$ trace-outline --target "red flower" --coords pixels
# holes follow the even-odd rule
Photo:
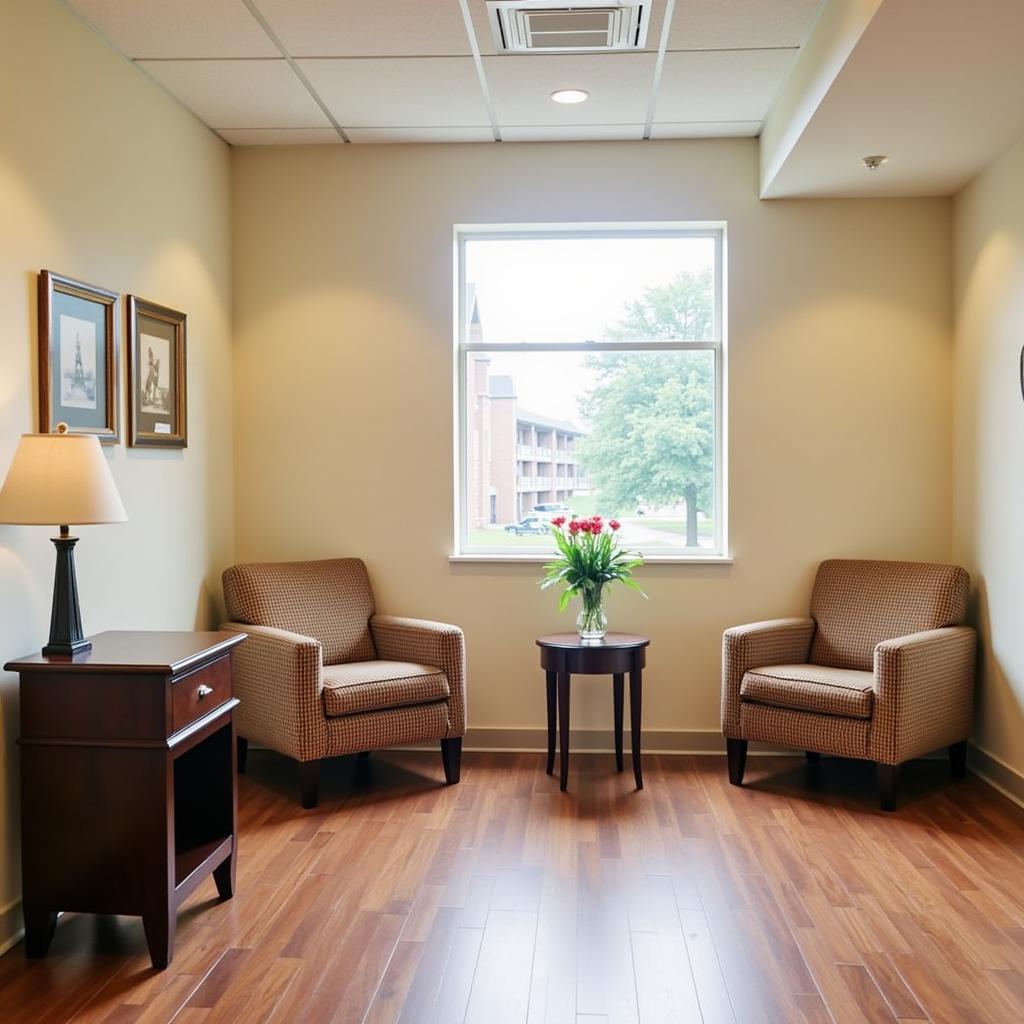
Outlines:
[[[611,519],[608,524],[611,530],[616,531],[620,529],[621,524],[616,519]]]
[[[560,527],[564,525],[566,521],[565,516],[560,516],[551,520],[551,525],[556,527]]]
[[[583,527],[579,520],[573,519],[569,524],[569,530],[570,534],[574,536],[580,532]]]

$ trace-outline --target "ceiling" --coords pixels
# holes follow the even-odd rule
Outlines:
[[[485,0],[65,0],[83,19],[232,145],[612,140],[760,137],[761,197],[949,195],[1024,134],[1024,0],[634,0],[648,5],[649,23],[643,47],[626,51],[569,53],[498,53]],[[552,102],[551,92],[573,88],[590,92],[587,102],[569,106]],[[868,171],[861,160],[877,153],[889,158],[878,171]],[[535,1],[549,8],[575,0]]]
[[[117,48],[231,144],[532,141],[691,138],[758,135],[771,104],[810,32],[822,0],[652,0],[645,48],[603,53],[498,53],[483,0],[70,0],[69,5]],[[585,88],[591,95],[586,103],[569,106],[553,103],[550,93],[564,88]]]

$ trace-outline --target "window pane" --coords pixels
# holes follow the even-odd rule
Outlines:
[[[715,352],[707,350],[669,351],[466,353],[466,549],[550,550],[547,522],[556,516],[601,514],[621,520],[624,543],[652,554],[715,549]]]
[[[563,343],[609,340],[714,340],[719,336],[715,318],[715,238],[669,235],[657,237],[518,238],[510,239],[467,238],[465,245],[466,341],[492,343],[552,342]]]

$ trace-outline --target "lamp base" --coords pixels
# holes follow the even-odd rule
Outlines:
[[[92,647],[91,641],[87,639],[82,639],[77,641],[61,643],[49,643],[43,647],[41,652],[44,656],[59,655],[73,655],[89,651]]]
[[[43,655],[75,655],[91,649],[91,643],[84,635],[81,622],[73,551],[78,538],[70,536],[67,526],[61,525],[60,536],[51,539],[56,548],[56,561],[49,641],[42,651]]]

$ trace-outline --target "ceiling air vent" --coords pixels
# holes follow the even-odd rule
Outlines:
[[[553,6],[549,0],[487,0],[495,44],[500,52],[584,52],[637,49],[645,46],[649,14],[649,4],[611,0],[579,0],[564,6]]]

